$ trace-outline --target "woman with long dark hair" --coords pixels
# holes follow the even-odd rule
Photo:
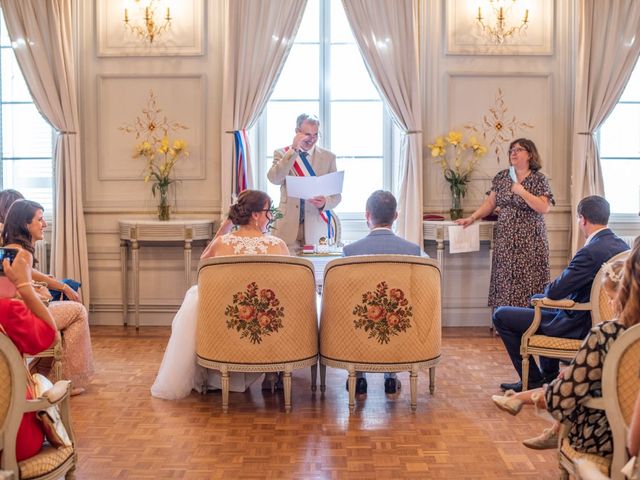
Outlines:
[[[34,266],[32,277],[34,281],[46,283],[49,289],[60,291],[72,301],[50,302],[49,308],[62,335],[62,364],[63,378],[71,380],[73,386],[72,395],[82,393],[87,385],[94,370],[87,311],[83,304],[79,303],[80,297],[72,288],[60,281],[36,270],[38,260],[34,260]],[[44,230],[47,226],[43,212],[43,207],[36,202],[28,200],[17,200],[12,205],[7,214],[2,234],[2,246],[27,250],[32,256],[35,251],[35,242],[44,238]]]

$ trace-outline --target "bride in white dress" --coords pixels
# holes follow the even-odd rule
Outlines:
[[[183,302],[172,323],[172,331],[157,377],[150,391],[154,397],[171,400],[183,398],[189,395],[192,390],[201,391],[206,378],[208,388],[221,388],[221,377],[219,372],[206,369],[196,364],[196,327],[198,304],[198,292],[196,284],[187,291]],[[270,198],[266,193],[254,190],[246,190],[239,195],[237,203],[230,207],[228,218],[220,227],[213,240],[202,254],[201,259],[217,256],[269,254],[278,255],[289,255],[289,251],[284,241],[266,234],[269,225],[272,221]],[[252,373],[244,374],[235,372],[230,374],[230,391],[242,392],[264,374]],[[234,224],[238,229],[232,232]]]

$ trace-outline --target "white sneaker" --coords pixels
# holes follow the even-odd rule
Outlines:
[[[558,431],[551,428],[546,428],[548,429],[544,429],[543,433],[536,437],[531,438],[523,441],[523,445],[529,448],[538,450],[551,449],[558,449]]]

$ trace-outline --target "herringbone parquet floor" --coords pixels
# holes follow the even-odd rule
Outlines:
[[[153,399],[148,392],[159,366],[170,331],[168,327],[127,328],[93,326],[92,331],[96,374],[86,394],[72,398],[72,413],[78,445],[79,463],[75,476],[79,479],[418,479],[457,479],[558,478],[555,451],[532,451],[519,442],[540,432],[548,424],[528,409],[515,418],[495,408],[488,397],[497,392],[497,383],[516,378],[500,341],[485,329],[445,329],[441,364],[437,370],[435,395],[428,394],[428,372],[420,373],[418,411],[410,411],[408,374],[401,374],[403,389],[396,398],[384,396],[382,375],[369,375],[369,394],[357,400],[356,414],[349,415],[344,371],[327,369],[327,393],[311,393],[309,371],[294,372],[292,413],[285,415],[283,392],[262,392],[258,382],[245,393],[231,393],[229,414],[221,414],[221,393],[213,392],[203,396],[196,393],[178,402]]]

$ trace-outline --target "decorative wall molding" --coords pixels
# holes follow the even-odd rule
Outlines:
[[[205,12],[204,0],[174,0],[169,3],[172,18],[170,28],[155,39],[151,44],[140,39],[136,35],[125,29],[124,20],[124,2],[111,0],[96,0],[96,40],[98,56],[190,56],[203,55],[205,34],[204,25]]]
[[[446,54],[461,55],[552,55],[554,51],[554,0],[538,0],[534,2],[526,2],[520,1],[529,11],[529,24],[524,34],[516,33],[501,45],[497,45],[482,32],[476,21],[478,5],[481,5],[486,15],[490,9],[489,2],[471,2],[467,0],[446,0]]]
[[[551,74],[532,72],[486,71],[482,72],[450,71],[446,75],[445,88],[447,93],[442,97],[446,104],[443,110],[446,128],[461,129],[465,125],[471,123],[481,123],[488,110],[494,106],[495,91],[501,89],[510,114],[531,125],[532,129],[518,130],[515,137],[523,136],[532,139],[538,148],[543,162],[543,170],[549,178],[552,170],[551,148],[552,130],[552,117],[553,79]],[[491,179],[499,169],[509,168],[507,156],[502,156],[499,162],[489,149],[486,156],[482,158],[477,168],[476,179]],[[488,140],[478,139],[488,146]]]
[[[169,118],[174,119],[187,126],[188,130],[181,131],[177,134],[187,142],[189,156],[180,160],[175,167],[175,178],[186,180],[205,180],[205,137],[206,131],[205,98],[205,79],[203,75],[171,75],[141,76],[100,75],[98,79],[97,91],[98,133],[98,180],[103,181],[119,181],[128,180],[143,181],[144,159],[132,159],[134,146],[138,141],[134,137],[119,130],[122,125],[130,123],[140,114],[141,109],[146,107],[150,89],[155,92],[159,104]]]

